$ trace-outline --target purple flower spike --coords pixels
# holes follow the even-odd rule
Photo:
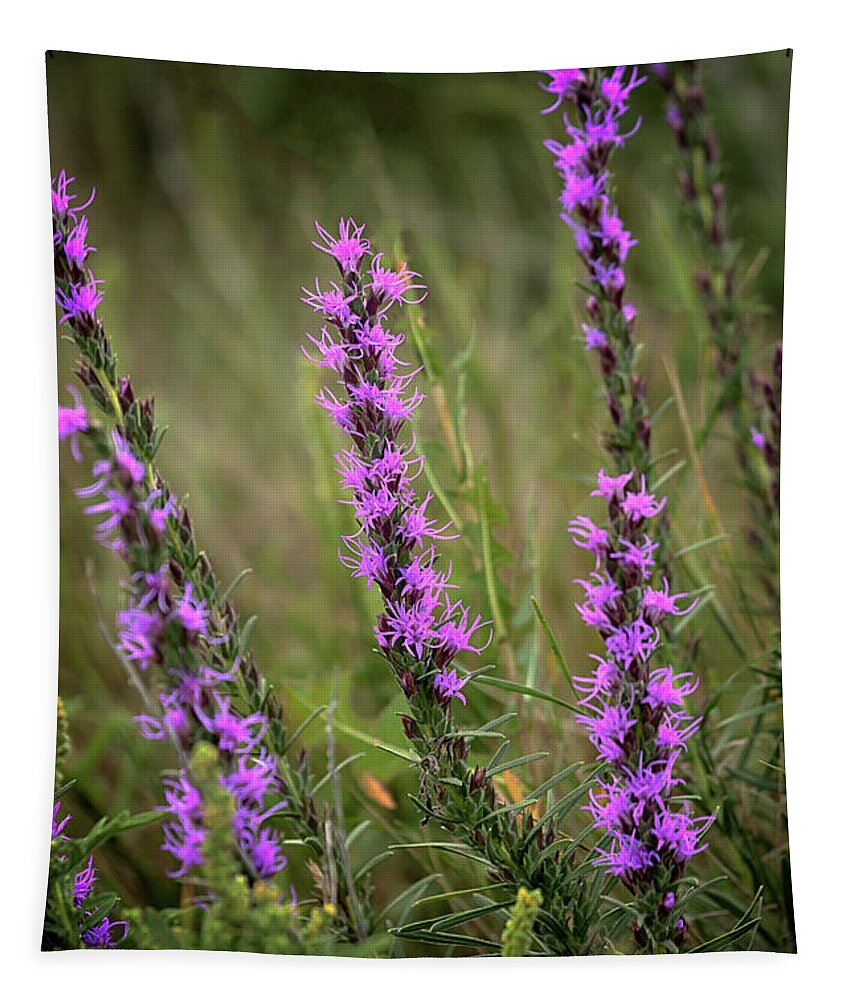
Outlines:
[[[465,703],[457,673],[449,667],[459,653],[478,654],[489,643],[476,638],[488,624],[449,597],[451,569],[439,570],[435,542],[453,538],[452,523],[430,515],[431,493],[420,500],[414,487],[425,460],[414,456],[414,441],[401,438],[423,396],[413,382],[419,373],[397,355],[406,338],[388,328],[393,307],[421,302],[427,293],[420,274],[404,264],[395,269],[385,265],[383,253],[373,252],[362,227],[343,217],[336,237],[317,224],[321,241],[313,244],[338,261],[343,282],[325,291],[317,278],[314,291],[304,288],[303,301],[325,321],[319,336],[308,335],[312,347],[304,352],[311,362],[336,376],[335,385],[322,388],[315,400],[351,439],[350,449],[337,455],[337,471],[357,523],[357,531],[344,536],[339,558],[352,575],[378,587],[385,604],[374,629],[379,648],[390,664],[406,698],[413,704],[421,697],[446,708],[454,697]]]
[[[573,679],[587,713],[576,718],[587,731],[599,759],[609,766],[590,796],[587,808],[596,826],[611,837],[593,861],[620,879],[646,909],[647,919],[662,923],[653,930],[657,940],[675,933],[672,914],[676,899],[672,886],[679,880],[688,861],[705,846],[698,843],[715,817],[692,818],[687,807],[674,809],[672,796],[683,780],[674,774],[675,764],[703,720],[689,715],[684,703],[698,688],[698,680],[689,672],[675,673],[673,666],[652,667],[652,659],[661,641],[660,624],[667,615],[686,615],[696,606],[696,600],[681,609],[676,602],[689,599],[686,593],[671,594],[666,578],[658,589],[649,585],[656,571],[654,552],[657,547],[643,530],[644,523],[664,510],[666,499],[647,494],[644,476],[636,490],[633,472],[613,477],[600,469],[597,488],[591,494],[607,503],[610,526],[605,529],[582,517],[571,523],[576,543],[596,555],[596,568],[588,580],[576,580],[585,592],[585,603],[576,606],[584,621],[598,631],[606,644],[606,658],[592,654],[598,665],[592,676]]]

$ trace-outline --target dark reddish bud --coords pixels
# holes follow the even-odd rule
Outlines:
[[[419,740],[421,737],[420,731],[414,719],[406,715],[401,715],[401,721],[403,730],[407,739],[411,741]]]
[[[477,791],[485,787],[487,780],[487,773],[485,767],[478,766],[472,770],[470,781],[470,791],[473,792]]]
[[[623,410],[620,404],[613,396],[609,396],[607,400],[608,407],[612,420],[616,427],[620,427],[623,417]]]
[[[409,701],[414,697],[417,691],[417,684],[416,679],[412,673],[407,671],[400,676],[400,684],[405,695]]]

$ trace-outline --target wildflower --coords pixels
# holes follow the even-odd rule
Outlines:
[[[266,721],[262,713],[258,712],[243,718],[232,714],[229,699],[214,691],[213,696],[216,707],[212,719],[204,714],[198,706],[195,710],[197,716],[203,727],[217,738],[219,749],[226,752],[241,753],[252,751],[262,739],[266,729]]]
[[[426,286],[415,282],[421,275],[408,269],[406,264],[402,264],[398,269],[384,268],[380,263],[384,255],[379,253],[373,259],[370,269],[368,286],[381,304],[381,313],[394,305],[404,304],[417,304],[423,301],[427,294]],[[409,292],[420,292],[424,294],[411,298],[406,298]]]
[[[622,500],[624,495],[626,485],[632,480],[634,473],[630,472],[619,476],[611,477],[601,468],[598,473],[598,484],[596,489],[591,492],[590,496],[595,497],[601,497],[607,501],[618,500]]]
[[[69,233],[64,243],[64,253],[69,262],[82,269],[88,254],[93,252],[95,248],[88,246],[86,242],[88,235],[88,219],[84,216],[80,221]]]
[[[642,600],[642,607],[648,621],[652,624],[657,625],[668,615],[682,616],[692,611],[700,599],[696,597],[686,609],[678,609],[675,601],[689,597],[685,592],[673,595],[669,595],[669,585],[667,580],[663,578],[663,585],[661,590],[655,590],[649,587],[645,590]]]
[[[698,688],[698,681],[677,687],[675,682],[694,676],[690,673],[684,673],[674,676],[673,667],[669,666],[652,672],[646,688],[648,694],[644,701],[653,709],[661,707],[668,708],[682,705],[683,699],[693,693]]]
[[[93,862],[93,855],[90,856],[86,867],[75,874],[73,890],[73,900],[74,906],[78,909],[82,908],[82,904],[90,894],[95,882],[98,880]]]
[[[174,612],[184,630],[191,636],[200,635],[207,637],[209,614],[208,604],[206,600],[195,596],[193,584],[190,582],[185,585],[184,593]]]
[[[370,242],[362,237],[364,226],[357,226],[352,218],[347,220],[341,219],[339,226],[339,237],[332,237],[317,221],[315,225],[316,229],[324,243],[313,242],[314,247],[334,257],[343,272],[352,271],[356,269],[364,255],[370,248]]]
[[[541,83],[542,89],[556,96],[555,103],[541,112],[545,114],[557,109],[565,98],[575,93],[579,86],[585,83],[585,76],[581,70],[577,69],[546,70],[546,75],[550,77],[550,81]]]
[[[453,698],[458,698],[462,704],[466,705],[466,699],[462,691],[462,689],[469,679],[469,677],[459,678],[455,669],[450,670],[444,670],[436,675],[433,682],[434,688],[442,702],[448,702]]]
[[[71,814],[66,815],[62,820],[57,823],[58,814],[61,808],[61,801],[57,800],[54,805],[52,819],[52,827],[51,840],[55,840],[59,837],[66,826],[72,818]]]
[[[315,398],[336,424],[352,438],[353,447],[336,457],[342,488],[348,492],[359,530],[344,538],[339,559],[353,574],[379,586],[385,604],[375,626],[376,639],[409,700],[431,690],[436,704],[446,706],[455,696],[462,700],[463,681],[449,668],[457,654],[478,653],[486,646],[475,637],[488,625],[460,604],[447,601],[451,570],[438,571],[434,543],[450,538],[451,520],[442,524],[427,511],[433,495],[418,499],[413,483],[423,469],[423,458],[413,458],[414,442],[402,443],[401,435],[424,398],[414,381],[420,369],[412,369],[396,355],[406,338],[389,330],[387,316],[393,307],[422,301],[427,291],[420,274],[403,264],[395,270],[388,267],[382,254],[373,252],[363,226],[343,217],[336,237],[317,225],[321,240],[313,245],[338,260],[346,286],[345,294],[334,284],[327,293],[316,280],[315,292],[303,289],[304,301],[325,320],[320,337],[308,337],[315,350],[305,353],[315,364],[335,372],[340,389],[324,387]],[[419,683],[427,677],[436,679],[430,684]]]
[[[751,443],[759,450],[763,452],[766,450],[767,440],[766,435],[755,427],[750,427]]]
[[[60,319],[60,323],[64,323],[78,320],[84,323],[94,322],[96,310],[103,300],[103,295],[99,290],[99,285],[103,284],[102,279],[95,279],[89,271],[89,280],[85,283],[71,284],[67,293],[58,288],[56,294],[56,301],[64,312]]]
[[[626,493],[622,505],[623,512],[633,521],[638,521],[658,515],[664,507],[667,501],[666,497],[660,501],[656,500],[655,495],[646,492],[646,477],[642,474],[641,481],[641,490]]]
[[[128,932],[128,923],[124,921],[110,921],[108,915],[100,922],[82,933],[81,938],[85,948],[112,948],[126,939]],[[115,938],[115,932],[120,929],[120,937]]]
[[[482,622],[481,615],[477,615],[472,624],[468,623],[469,609],[463,608],[460,616],[457,620],[450,616],[460,607],[460,603],[448,611],[448,616],[437,629],[438,653],[436,658],[439,665],[443,660],[450,661],[462,651],[480,653],[489,645],[492,634],[492,630],[482,646],[476,647],[472,642],[472,636],[480,629],[485,627],[490,623]]]
[[[574,544],[591,552],[597,557],[597,564],[599,568],[601,558],[609,554],[609,532],[599,527],[587,517],[579,516],[570,522],[568,530],[573,536]]]
[[[58,432],[60,442],[70,437],[70,448],[75,461],[80,462],[82,457],[79,447],[79,439],[78,435],[87,431],[89,427],[87,413],[80,394],[75,386],[69,385],[67,389],[75,403],[75,407],[67,407],[59,406],[58,413]]]
[[[687,807],[678,811],[672,805],[672,793],[684,781],[674,773],[675,764],[702,721],[687,712],[684,701],[697,689],[698,681],[690,672],[676,673],[671,665],[653,668],[650,662],[660,642],[659,624],[667,614],[684,615],[694,608],[696,601],[681,609],[676,602],[689,598],[686,593],[671,594],[666,578],[658,589],[648,585],[655,572],[654,552],[657,547],[647,534],[639,535],[642,523],[663,511],[666,501],[647,493],[643,475],[639,489],[628,490],[635,473],[612,477],[600,469],[597,488],[591,493],[608,503],[610,523],[608,532],[588,521],[578,523],[579,545],[597,552],[597,568],[588,580],[577,581],[586,591],[586,604],[576,605],[584,621],[603,632],[606,658],[592,654],[598,665],[592,676],[573,680],[589,713],[577,717],[608,771],[589,796],[588,808],[596,826],[612,838],[593,861],[623,881],[642,907],[647,900],[647,920],[660,920],[657,890],[664,891],[666,901],[686,862],[701,849],[697,843],[714,818],[692,819]],[[606,574],[599,570],[602,555],[606,558]],[[596,538],[595,547],[585,539]]]
[[[52,213],[61,220],[68,218],[76,219],[75,211],[81,211],[88,207],[94,199],[95,191],[92,190],[89,200],[83,205],[73,209],[70,204],[77,196],[68,192],[68,188],[74,181],[75,177],[67,177],[64,168],[59,174],[57,178],[52,181],[51,190]]]

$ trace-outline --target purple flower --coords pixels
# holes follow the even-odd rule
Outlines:
[[[87,431],[89,427],[87,413],[78,389],[73,385],[68,385],[67,390],[74,400],[76,406],[72,407],[58,406],[58,432],[60,442],[70,437],[70,448],[75,461],[80,462],[82,457],[80,452],[78,435]]]
[[[129,660],[137,664],[144,671],[153,663],[157,662],[160,656],[159,645],[163,627],[163,620],[158,613],[136,607],[132,607],[118,612],[117,617],[119,628],[117,649]]]
[[[579,516],[570,522],[568,530],[573,536],[573,541],[578,547],[587,549],[597,557],[597,566],[599,567],[601,559],[609,553],[610,543],[608,531],[599,527],[587,517]]]
[[[766,435],[755,427],[750,427],[751,442],[756,448],[762,452],[765,452],[767,444],[767,440]]]
[[[486,641],[480,646],[475,646],[472,641],[472,637],[479,629],[487,627],[490,623],[482,621],[481,615],[477,615],[472,623],[468,622],[469,609],[462,608],[460,617],[456,620],[453,616],[460,606],[460,602],[447,612],[447,617],[440,625],[437,630],[438,652],[436,659],[439,665],[445,662],[450,662],[461,652],[468,652],[481,653],[490,643],[492,635],[492,629]]]
[[[184,630],[191,636],[200,635],[206,638],[209,614],[208,604],[206,600],[195,596],[193,584],[189,581],[185,586],[184,593],[174,612]]]
[[[646,492],[646,477],[642,474],[640,491],[626,493],[623,500],[622,507],[624,513],[633,521],[638,521],[658,515],[664,507],[667,501],[667,497],[663,497],[661,501],[657,501],[654,494]]]
[[[558,108],[564,99],[574,94],[581,85],[585,83],[585,75],[580,69],[557,69],[544,72],[551,79],[547,82],[541,81],[541,88],[557,97],[555,103],[541,112],[544,114],[549,113]]]
[[[280,844],[280,833],[276,830],[267,828],[259,832],[254,840],[250,843],[249,852],[252,865],[260,878],[268,878],[280,871],[287,865],[287,859]]]
[[[64,243],[64,249],[65,255],[69,262],[81,269],[89,253],[96,249],[86,244],[88,233],[88,219],[84,216],[79,222],[69,233]]]
[[[64,323],[78,320],[85,323],[94,322],[96,310],[103,300],[103,295],[99,290],[98,286],[103,283],[102,279],[94,279],[90,270],[88,283],[71,284],[67,293],[58,288],[56,294],[56,300],[63,312],[59,323]]]
[[[71,203],[77,196],[69,193],[68,186],[74,182],[75,177],[67,177],[64,168],[59,174],[57,178],[52,181],[51,190],[52,213],[61,220],[68,218],[76,219],[75,211],[82,211],[90,205],[94,198],[95,192],[93,188],[89,200],[83,205],[72,210]]]
[[[697,689],[699,682],[695,679],[692,684],[687,684],[677,687],[675,682],[694,676],[689,672],[674,675],[672,666],[653,671],[650,675],[646,688],[647,695],[644,702],[650,705],[652,709],[678,707],[682,705],[684,698],[689,696]]]
[[[408,269],[404,262],[398,269],[384,268],[380,263],[384,255],[380,253],[373,258],[369,273],[369,281],[367,286],[381,303],[380,313],[393,306],[401,304],[417,304],[423,301],[427,294],[426,286],[414,282],[422,276]],[[405,297],[411,292],[423,292],[411,298]]]
[[[266,749],[261,747],[259,754],[255,756],[241,755],[236,760],[236,768],[231,774],[221,776],[221,782],[232,794],[239,803],[255,808],[262,806],[265,797],[272,792],[279,791],[281,786],[277,774],[278,761]]]
[[[607,334],[602,331],[587,324],[582,324],[582,328],[585,335],[585,349],[590,350],[594,349],[601,350],[607,347],[609,342]]]
[[[634,473],[630,472],[619,476],[611,477],[601,468],[598,473],[598,484],[597,488],[591,492],[590,496],[595,497],[600,497],[608,501],[616,500],[622,500],[624,495],[626,485],[632,480]]]
[[[66,815],[62,820],[57,823],[58,814],[61,808],[61,801],[57,800],[54,804],[52,818],[52,829],[51,840],[55,840],[59,837],[66,826],[72,818],[71,814]]]
[[[359,265],[363,257],[370,249],[370,242],[362,236],[365,226],[357,226],[353,219],[340,219],[339,230],[339,237],[333,237],[316,221],[315,226],[323,242],[313,242],[314,247],[334,257],[343,272],[355,270]]]
[[[81,938],[85,948],[112,948],[126,939],[128,932],[128,923],[124,921],[110,921],[108,916],[91,928],[83,932]],[[120,933],[119,937],[115,936],[116,932]]]
[[[447,703],[453,698],[458,698],[462,704],[466,705],[466,699],[462,691],[462,689],[469,679],[469,677],[459,678],[454,668],[450,671],[444,670],[436,675],[433,682],[434,688],[438,695],[442,703]]]
[[[213,696],[216,708],[212,717],[205,715],[198,706],[195,710],[197,716],[203,727],[217,738],[219,750],[235,753],[244,753],[252,751],[262,739],[266,729],[266,721],[262,713],[258,712],[246,717],[240,717],[232,714],[229,699],[214,691]]]
[[[689,597],[686,592],[670,595],[668,581],[663,578],[661,590],[654,590],[649,587],[645,590],[642,600],[642,607],[648,621],[653,625],[657,625],[668,615],[682,616],[691,612],[700,600],[696,597],[686,609],[678,609],[675,601]]]
[[[93,855],[90,855],[87,866],[75,874],[73,890],[73,904],[77,909],[81,909],[84,901],[89,896],[96,881],[98,880],[93,862]]]

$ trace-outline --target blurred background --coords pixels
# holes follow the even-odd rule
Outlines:
[[[334,277],[330,260],[310,247],[315,219],[332,229],[343,214],[365,223],[373,245],[424,275],[430,296],[399,320],[400,330],[416,333],[428,362],[416,434],[463,537],[443,546],[466,600],[504,633],[483,656],[504,677],[568,696],[569,690],[533,621],[530,594],[537,595],[573,672],[582,673],[596,642],[572,608],[588,560],[565,533],[571,517],[595,513],[586,491],[604,459],[599,439],[608,422],[596,362],[581,347],[581,266],[558,208],[559,179],[542,142],[564,135],[558,115],[539,114],[550,102],[534,73],[423,75],[318,72],[198,65],[51,52],[47,53],[51,167],[75,175],[81,195],[98,188],[90,214],[91,267],[106,284],[101,316],[138,394],[155,394],[159,420],[169,428],[158,462],[176,494],[187,494],[198,536],[224,582],[251,567],[235,598],[242,615],[260,614],[252,637],[262,671],[277,685],[292,725],[336,695],[339,753],[366,753],[344,774],[347,816],[375,821],[358,846],[364,857],[391,842],[418,838],[418,818],[407,796],[418,780],[400,760],[371,747],[375,739],[400,746],[400,697],[373,645],[374,598],[337,563],[338,536],[351,527],[350,509],[340,504],[333,455],[345,443],[312,400],[321,380],[299,351],[316,319],[301,301],[301,286]],[[653,431],[661,470],[688,456],[687,431],[701,426],[716,396],[707,326],[692,280],[699,253],[683,219],[662,89],[650,79],[634,96],[643,127],[611,160],[621,215],[637,240],[627,275],[652,410],[667,404]],[[160,803],[159,770],[174,765],[167,748],[140,739],[131,718],[142,708],[107,640],[120,595],[115,561],[91,541],[91,526],[73,489],[89,480],[64,449],[61,458],[61,595],[59,690],[66,700],[74,749],[65,771],[79,782],[68,804],[79,820]],[[704,62],[708,106],[718,133],[743,269],[753,266],[752,298],[764,306],[753,331],[756,367],[768,368],[771,346],[782,334],[787,119],[791,60],[783,51]],[[702,704],[718,691],[735,708],[748,665],[761,657],[780,623],[761,606],[745,544],[749,516],[724,428],[720,425],[698,457],[707,490],[700,490],[693,464],[667,482],[675,541],[681,548],[724,531],[731,544],[699,550],[685,560],[675,588],[716,586],[687,626],[697,640]],[[552,757],[504,783],[506,797],[591,750],[567,711],[477,687],[466,711],[471,722],[507,709],[519,713],[509,732],[521,752],[549,749]],[[178,894],[154,828],[105,847],[100,863],[120,893],[135,904],[174,905]],[[413,851],[376,870],[376,902],[445,860]],[[487,587],[482,558],[483,519],[490,523],[496,540],[498,587]],[[71,379],[72,347],[59,342],[60,399]],[[326,748],[320,722],[305,734],[320,771]],[[720,849],[700,859],[707,872],[735,865]],[[786,839],[780,816],[765,832],[769,853]],[[297,886],[310,885],[295,849],[287,872]],[[667,405],[678,385],[683,403]]]

